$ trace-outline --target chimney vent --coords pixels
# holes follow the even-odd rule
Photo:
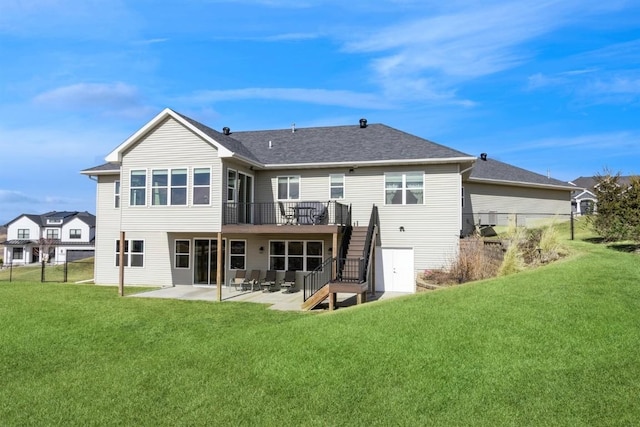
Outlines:
[[[223,127],[223,134],[226,135],[230,135],[231,131],[230,133],[230,128],[228,127]]]
[[[481,153],[480,156],[481,160],[486,161],[487,159],[487,153]]]
[[[295,133],[296,130],[295,123],[292,123],[291,127],[292,133]]]
[[[367,120],[365,118],[361,118],[359,121],[360,128],[366,128],[367,126]]]

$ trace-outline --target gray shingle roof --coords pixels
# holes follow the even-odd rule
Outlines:
[[[260,162],[269,165],[304,164],[351,162],[397,161],[423,159],[441,159],[465,157],[472,157],[467,154],[381,124],[371,124],[362,129],[359,125],[324,127],[298,128],[293,133],[291,129],[239,132],[235,132],[230,135],[249,149]]]
[[[548,177],[505,163],[489,158],[485,160],[479,159],[475,163],[469,179],[506,181],[511,182],[552,186],[571,187],[568,183]]]
[[[120,166],[112,163],[105,163],[100,165],[85,169],[81,171],[81,173],[94,172],[112,172],[116,173],[120,170]]]
[[[231,151],[249,160],[258,161],[258,160],[250,150],[234,137],[228,136],[209,127],[195,120],[176,112],[176,113],[205,134]]]
[[[47,218],[63,220],[60,224],[55,224],[55,226],[65,224],[75,218],[77,218],[81,220],[91,227],[95,226],[96,216],[87,212],[69,211],[51,211],[41,215],[35,214],[21,214],[5,225],[7,226],[14,222],[18,219],[24,217],[28,218],[38,225],[42,227],[47,225]]]

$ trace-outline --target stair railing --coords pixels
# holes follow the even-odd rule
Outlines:
[[[303,300],[306,301],[325,285],[330,282],[332,278],[333,264],[335,262],[335,258],[327,258],[321,265],[317,267],[311,272],[304,276],[303,287]]]

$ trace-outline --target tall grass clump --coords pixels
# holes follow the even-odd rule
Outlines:
[[[528,240],[526,235],[527,233],[526,229],[510,224],[510,225],[505,236],[504,242],[507,246],[504,256],[503,261],[498,270],[498,275],[503,276],[519,272],[524,270],[526,263],[523,251],[523,243]]]

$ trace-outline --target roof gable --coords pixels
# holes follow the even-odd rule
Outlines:
[[[169,118],[172,118],[203,139],[217,148],[220,156],[225,157],[231,156],[231,151],[217,140],[225,136],[203,125],[196,126],[193,120],[185,118],[185,116],[179,114],[168,108],[166,108],[121,144],[117,148],[107,155],[105,159],[108,163],[121,163],[123,153],[132,147],[143,138],[150,133],[159,125]]]

